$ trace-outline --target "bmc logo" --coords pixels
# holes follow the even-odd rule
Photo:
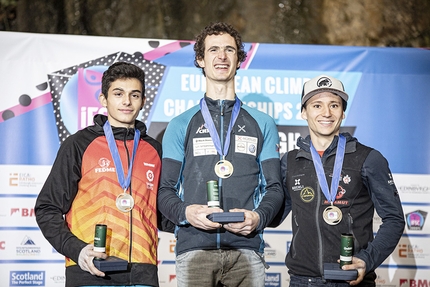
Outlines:
[[[34,208],[11,208],[11,210],[10,215],[19,214],[20,214],[21,217],[31,217],[35,216]]]
[[[417,279],[419,280],[413,279],[400,279],[400,286],[403,287],[430,287],[430,281],[428,280],[423,280]]]

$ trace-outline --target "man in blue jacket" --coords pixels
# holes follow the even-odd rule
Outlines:
[[[201,69],[206,78],[206,92],[200,103],[172,120],[169,124],[163,138],[162,173],[158,198],[158,209],[169,219],[176,224],[176,273],[178,286],[192,287],[217,286],[234,286],[259,287],[264,286],[265,272],[263,230],[272,220],[282,205],[283,199],[280,170],[279,139],[276,125],[271,117],[255,109],[244,106],[235,94],[235,74],[246,57],[241,39],[237,31],[226,23],[215,23],[206,27],[196,39],[195,50],[195,65]],[[220,211],[231,212],[244,212],[244,220],[240,222],[223,224],[209,220],[207,215]],[[207,182],[212,180],[217,181],[220,194],[220,207],[208,207]]]
[[[394,250],[403,232],[405,223],[401,203],[386,159],[376,150],[363,145],[348,133],[340,133],[340,126],[345,114],[348,97],[341,82],[331,76],[319,75],[304,84],[302,96],[302,118],[307,121],[310,135],[305,138],[299,138],[297,142],[298,149],[289,152],[282,157],[281,162],[283,181],[286,197],[283,219],[292,211],[292,220],[293,238],[285,261],[290,275],[290,286],[346,286],[350,285],[375,286],[375,270]],[[345,270],[357,269],[358,275],[356,279],[341,281],[331,281],[324,277],[324,263],[337,263],[340,257],[341,233],[353,235],[354,241],[353,261],[341,268]],[[383,222],[374,238],[373,234],[373,219],[375,209]]]

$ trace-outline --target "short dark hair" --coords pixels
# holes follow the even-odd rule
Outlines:
[[[128,79],[133,78],[137,79],[141,82],[142,88],[142,97],[144,97],[145,91],[145,74],[143,70],[137,66],[133,64],[125,62],[116,62],[109,67],[103,74],[102,79],[102,86],[101,91],[107,99],[109,89],[112,83],[113,82],[119,79]]]
[[[205,27],[202,31],[196,38],[194,48],[195,54],[195,58],[194,63],[197,68],[201,68],[204,76],[205,74],[204,69],[199,66],[198,61],[204,58],[205,46],[205,40],[207,36],[212,35],[219,35],[225,33],[229,34],[231,36],[235,39],[236,45],[238,50],[237,53],[239,63],[244,62],[247,56],[244,50],[244,45],[242,41],[241,37],[238,31],[236,30],[229,24],[221,22],[215,22],[217,23],[212,23]]]

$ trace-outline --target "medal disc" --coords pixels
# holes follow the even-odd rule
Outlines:
[[[214,169],[217,176],[221,178],[227,178],[231,176],[233,172],[233,166],[229,161],[225,160],[221,160],[217,162]]]
[[[134,205],[134,200],[132,196],[126,193],[121,193],[123,194],[118,195],[116,201],[116,205],[119,210],[123,212],[127,212],[133,209]]]
[[[324,210],[323,215],[324,220],[327,224],[332,225],[337,225],[342,219],[342,212],[338,207],[331,205]]]

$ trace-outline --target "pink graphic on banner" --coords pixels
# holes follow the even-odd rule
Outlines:
[[[151,51],[145,53],[144,56],[145,59],[151,61],[162,57],[166,55],[167,54],[171,53],[193,43],[192,41],[175,41],[175,42],[165,45]]]
[[[78,124],[79,130],[89,125],[93,124],[93,118],[95,114],[99,113],[104,111],[99,103],[98,98],[101,92],[101,85],[102,73],[94,70],[79,68],[78,71],[78,114],[80,114],[80,117],[78,117]]]
[[[47,104],[51,103],[51,95],[50,93],[46,93],[44,94],[39,96],[32,99],[30,99],[27,95],[28,101],[27,99],[28,104],[22,104],[11,107],[4,111],[0,111],[0,115],[3,114],[8,113],[12,116],[10,117],[15,117],[38,108]],[[0,117],[0,123],[6,120],[2,117]]]
[[[247,51],[247,55],[246,59],[241,65],[241,69],[248,69],[248,68],[254,57],[257,51],[259,43],[252,43],[249,45],[251,45],[250,49]]]

